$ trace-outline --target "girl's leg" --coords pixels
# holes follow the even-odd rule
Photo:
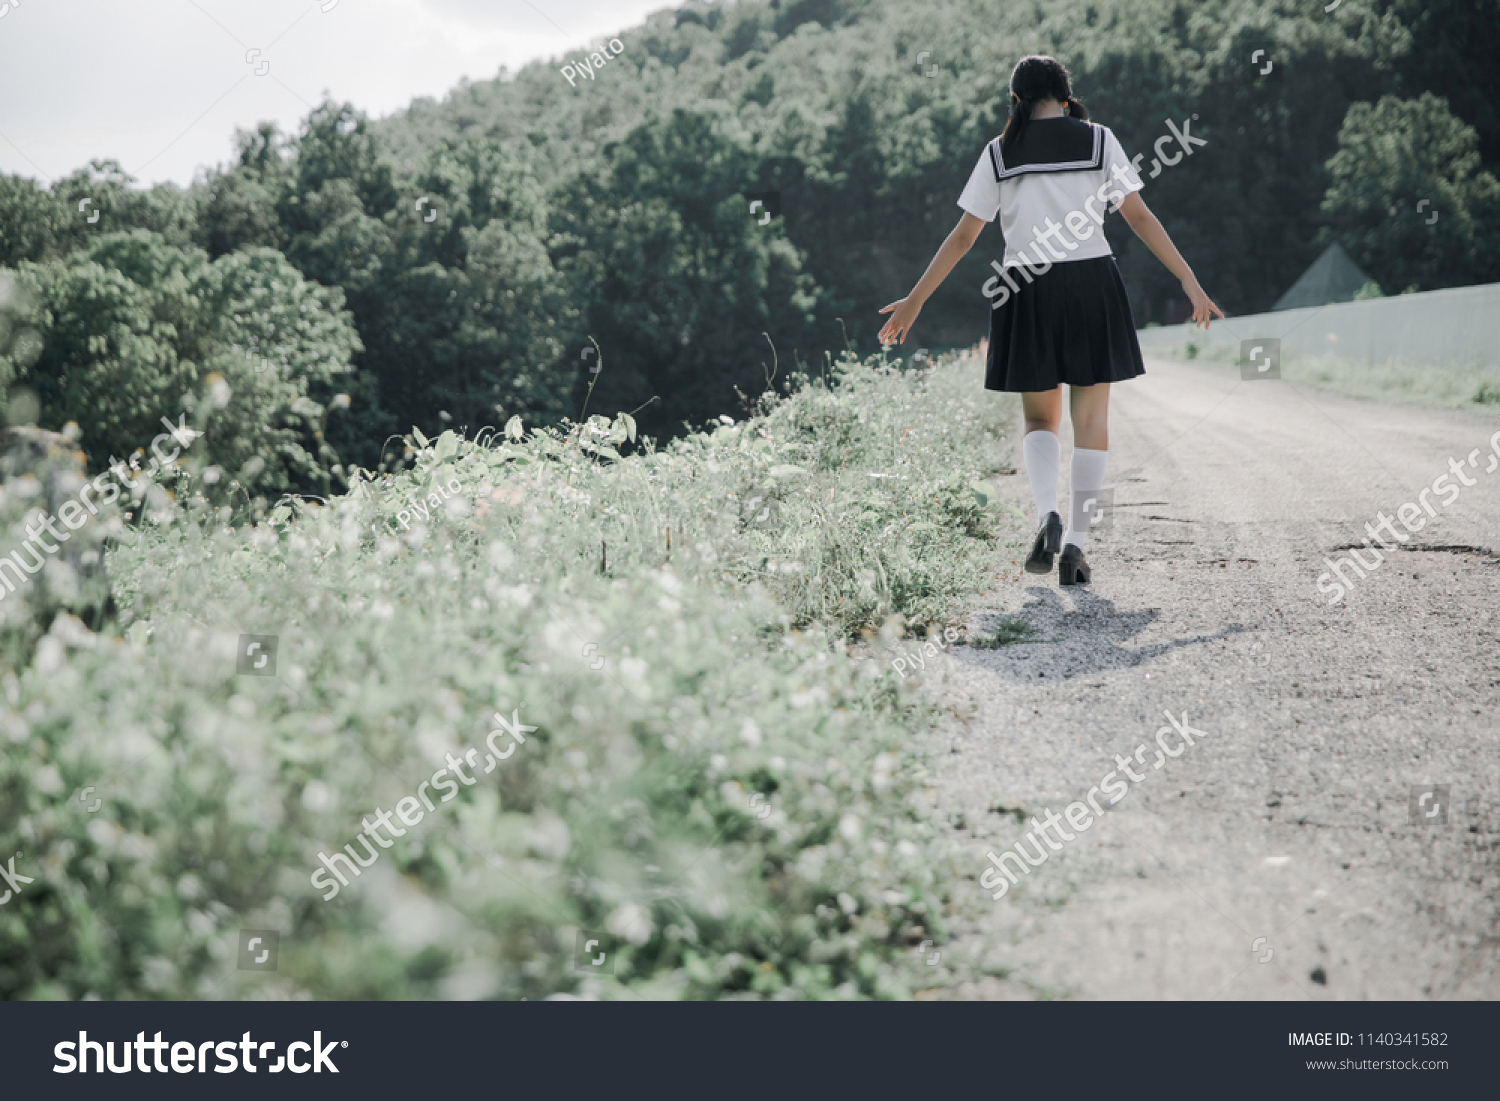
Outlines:
[[[1083,550],[1093,517],[1097,515],[1097,497],[1103,486],[1108,450],[1108,417],[1109,383],[1084,387],[1070,387],[1070,414],[1073,426],[1075,443],[1072,459],[1071,482],[1072,497],[1070,526],[1064,541]]]
[[[1022,393],[1024,421],[1023,453],[1027,475],[1039,513],[1039,520],[1044,523],[1049,513],[1058,511],[1058,479],[1060,464],[1060,443],[1057,434],[1061,416],[1061,387],[1048,391]]]

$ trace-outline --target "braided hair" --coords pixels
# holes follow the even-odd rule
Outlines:
[[[1066,104],[1066,113],[1073,118],[1088,119],[1088,113],[1084,105],[1073,96],[1068,71],[1059,61],[1049,56],[1033,55],[1021,59],[1014,68],[1010,80],[1011,103],[1007,121],[1001,137],[1001,152],[1008,152],[1024,131],[1030,119],[1035,102],[1045,99],[1055,99]]]

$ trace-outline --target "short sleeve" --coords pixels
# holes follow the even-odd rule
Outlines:
[[[1137,171],[1125,154],[1117,139],[1111,130],[1105,127],[1105,138],[1103,168],[1107,178],[1111,183],[1111,190],[1122,190],[1127,194],[1142,190],[1144,185]],[[1112,209],[1118,209],[1117,203]]]
[[[999,210],[1001,198],[999,186],[988,145],[983,151],[958,201],[958,205],[966,212],[986,222],[993,221]]]

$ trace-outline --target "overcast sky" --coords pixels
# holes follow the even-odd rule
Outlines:
[[[63,0],[0,0],[0,170],[50,182],[98,158],[115,158],[142,186],[168,180],[187,185],[198,168],[229,161],[234,131],[270,118],[290,132],[326,92],[379,118],[422,96],[440,99],[462,79],[490,80],[504,64],[513,72],[529,60],[576,56],[588,42],[638,24],[651,11],[672,6],[671,0]]]

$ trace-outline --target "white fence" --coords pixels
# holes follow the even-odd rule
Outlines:
[[[1148,328],[1137,332],[1143,353],[1179,351],[1189,342],[1203,349],[1238,345],[1241,339],[1280,338],[1282,352],[1314,356],[1330,355],[1374,365],[1394,362],[1442,367],[1500,366],[1500,284],[1486,284],[1324,306],[1233,317],[1226,324],[1215,319],[1208,333],[1189,324]]]

